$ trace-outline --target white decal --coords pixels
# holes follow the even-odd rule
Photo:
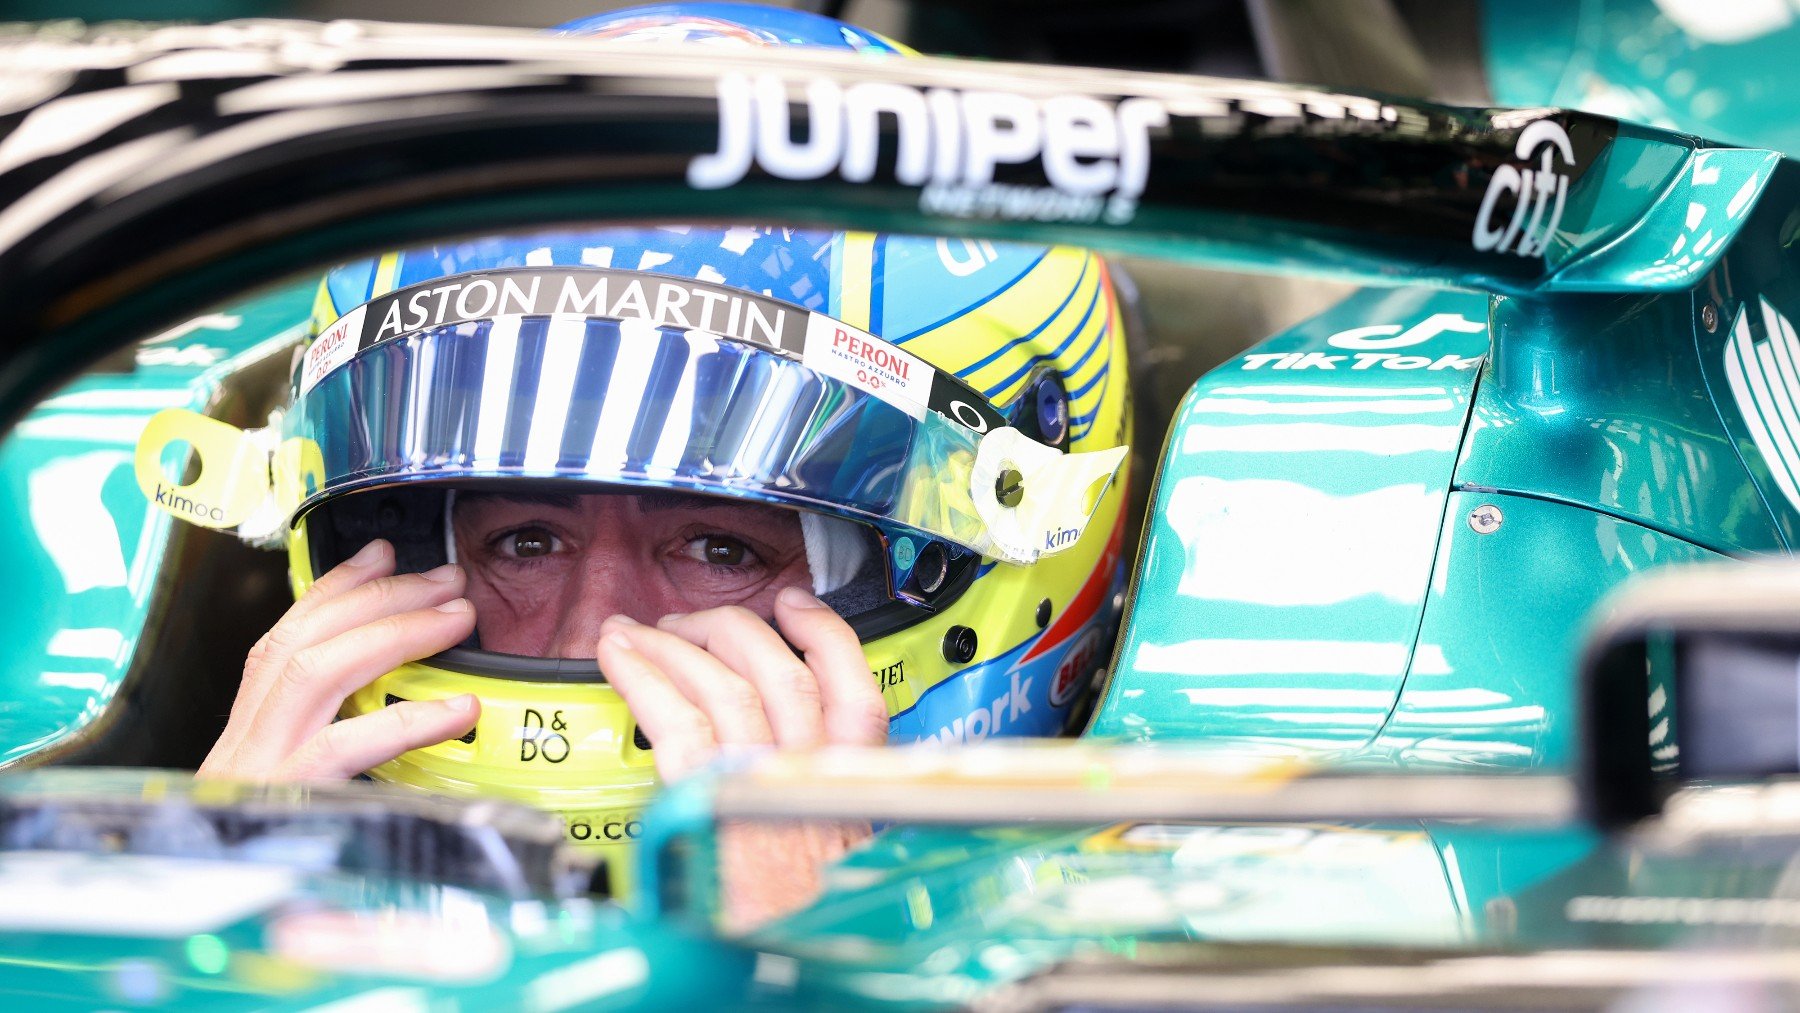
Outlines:
[[[1445,332],[1469,333],[1483,333],[1486,329],[1486,322],[1471,320],[1458,313],[1437,313],[1403,331],[1401,325],[1378,325],[1348,329],[1329,336],[1326,340],[1333,347],[1363,351],[1388,350],[1422,343]]]
[[[1350,355],[1333,355],[1317,352],[1290,352],[1286,353],[1252,353],[1243,357],[1241,367],[1247,371],[1267,368],[1275,370],[1366,370],[1378,367],[1393,370],[1425,370],[1430,371],[1475,369],[1481,362],[1484,356],[1462,356],[1450,354],[1437,357],[1388,353],[1363,352]]]
[[[1536,167],[1519,168],[1509,164],[1497,167],[1481,201],[1473,232],[1473,245],[1476,250],[1529,256],[1541,254],[1558,228],[1567,197],[1568,175],[1555,169],[1556,156],[1573,169],[1575,158],[1569,136],[1563,128],[1551,120],[1537,120],[1523,129],[1515,146],[1515,156],[1526,163],[1535,155],[1540,158]],[[1502,223],[1496,216],[1496,208],[1503,194],[1510,194],[1513,201],[1512,215]]]
[[[1800,343],[1793,324],[1765,300],[1760,300],[1765,340],[1757,342],[1752,338],[1748,312],[1740,312],[1725,349],[1724,362],[1728,383],[1738,409],[1769,471],[1792,507],[1800,510]]]
[[[299,390],[303,396],[324,376],[350,360],[358,349],[366,307],[359,306],[326,328],[306,351],[303,361]]]
[[[812,314],[809,318],[802,360],[809,368],[848,383],[906,411],[916,418],[922,418],[929,399],[934,373],[932,366],[887,341],[822,315]]]
[[[954,240],[961,246],[962,252],[961,258],[952,252],[950,239],[940,238],[935,242],[940,262],[947,271],[958,277],[965,277],[974,274],[997,259],[998,253],[991,242],[965,239]]]
[[[975,708],[924,740],[943,745],[981,742],[991,735],[1002,734],[1002,729],[1031,711],[1030,688],[1035,677],[1022,678],[1016,670],[1010,673],[1010,689],[988,704]]]
[[[791,129],[788,84],[779,76],[728,74],[719,79],[720,134],[718,151],[695,158],[688,167],[688,184],[700,190],[736,185],[755,166],[780,179],[822,179],[835,171],[850,183],[874,178],[884,114],[895,121],[894,175],[902,185],[925,187],[920,206],[931,212],[966,217],[1121,223],[1131,218],[1148,181],[1150,130],[1168,125],[1168,110],[1157,100],[1139,96],[1112,103],[1086,96],[1069,95],[1040,99],[1005,92],[916,88],[869,80],[844,87],[829,79],[814,79],[804,86],[806,141],[795,143]],[[993,183],[998,166],[1040,162],[1049,188]]]

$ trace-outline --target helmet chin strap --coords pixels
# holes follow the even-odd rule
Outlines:
[[[867,554],[868,543],[856,523],[823,514],[801,511],[800,519],[805,549],[815,595],[822,597],[838,590],[850,582],[862,568]]]

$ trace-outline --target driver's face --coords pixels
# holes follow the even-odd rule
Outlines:
[[[468,574],[467,596],[474,606],[483,649],[536,657],[594,658],[601,622],[618,613],[650,625],[665,616],[727,605],[744,606],[766,619],[772,616],[775,596],[787,586],[811,587],[799,516],[783,509],[670,493],[513,496],[462,492],[455,500],[453,523],[458,559]]]

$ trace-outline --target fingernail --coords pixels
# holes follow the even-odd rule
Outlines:
[[[420,575],[429,580],[440,582],[452,582],[458,575],[461,569],[455,564],[448,563],[424,572]]]
[[[347,561],[348,565],[360,567],[370,565],[380,558],[388,543],[381,539],[375,539],[368,543]]]
[[[622,633],[614,632],[606,635],[603,639],[614,648],[618,650],[630,651],[635,650],[632,643],[628,637]]]
[[[778,595],[778,600],[792,608],[809,609],[818,609],[827,607],[821,600],[798,586],[791,586],[782,590]]]
[[[475,711],[478,705],[477,698],[472,694],[463,694],[443,701],[445,705],[453,711],[460,713],[471,713]]]
[[[686,617],[687,613],[672,613],[662,617],[658,622],[658,626],[678,621]]]
[[[620,624],[634,626],[643,625],[630,616],[621,613],[610,617],[610,620]]]
[[[467,612],[472,610],[472,605],[467,599],[459,597],[434,607],[437,611],[454,614]]]

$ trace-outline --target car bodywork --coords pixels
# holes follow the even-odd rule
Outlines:
[[[150,404],[209,404],[225,372],[270,359],[283,342],[297,295],[277,290],[136,353],[129,396],[37,395],[104,351],[300,265],[416,237],[581,218],[708,217],[1064,240],[1200,263],[1307,269],[1380,286],[1245,352],[1201,381],[1179,409],[1158,475],[1130,616],[1090,734],[1414,766],[1567,767],[1577,746],[1572,672],[1581,614],[1628,573],[1670,561],[1785,550],[1799,523],[1788,473],[1793,296],[1789,212],[1800,203],[1799,169],[1777,156],[1559,110],[1471,111],[1274,85],[787,55],[753,61],[623,53],[561,39],[262,23],[20,52],[17,67],[42,90],[15,113],[14,136],[84,96],[126,92],[72,148],[34,139],[4,177],[0,291],[16,322],[0,385],[25,504],[46,596],[62,582],[67,625],[20,632],[37,649],[10,677],[7,759],[143,757],[158,744],[119,740],[172,693],[175,675],[142,659],[184,573],[158,570],[168,521],[118,497],[116,446],[97,440],[79,477],[121,519],[117,566],[76,591],[54,525],[64,492],[34,493],[31,477],[80,457],[49,441],[121,432]],[[1314,811],[1335,825],[1222,826],[1219,806],[1155,818],[1118,812],[1066,830],[901,827],[855,858],[822,900],[746,944],[720,941],[662,901],[635,919],[611,907],[581,923],[588,901],[539,900],[541,925],[512,903],[452,901],[449,885],[370,887],[379,876],[287,878],[285,895],[354,912],[482,910],[479,951],[511,954],[472,988],[349,963],[284,991],[263,981],[215,994],[308,1004],[383,986],[476,1001],[667,1001],[651,968],[708,968],[667,984],[825,1000],[957,1003],[1110,941],[1120,949],[1193,938],[1486,946],[1725,944],[1787,922],[1780,903],[1743,922],[1607,919],[1608,899],[1655,889],[1660,861],[1702,899],[1782,901],[1791,847],[1749,853],[1716,840],[1681,855],[1601,840],[1564,806],[1527,832]],[[867,174],[843,150],[803,167],[729,141],[742,118],[814,119],[860,83],[1010,96],[1028,110],[1069,95],[1091,102],[1127,139],[1096,157],[1114,170],[1097,193],[1041,147],[1029,157],[936,177],[907,160],[909,119],[881,119]],[[74,1002],[194,1000],[220,972],[241,986],[291,908],[226,912],[239,935],[184,931],[151,961],[155,990],[135,993],[143,949],[10,922],[40,994],[80,981]],[[664,802],[659,842],[703,831],[724,810],[699,788]],[[472,153],[452,168],[423,156],[434,144]]]

